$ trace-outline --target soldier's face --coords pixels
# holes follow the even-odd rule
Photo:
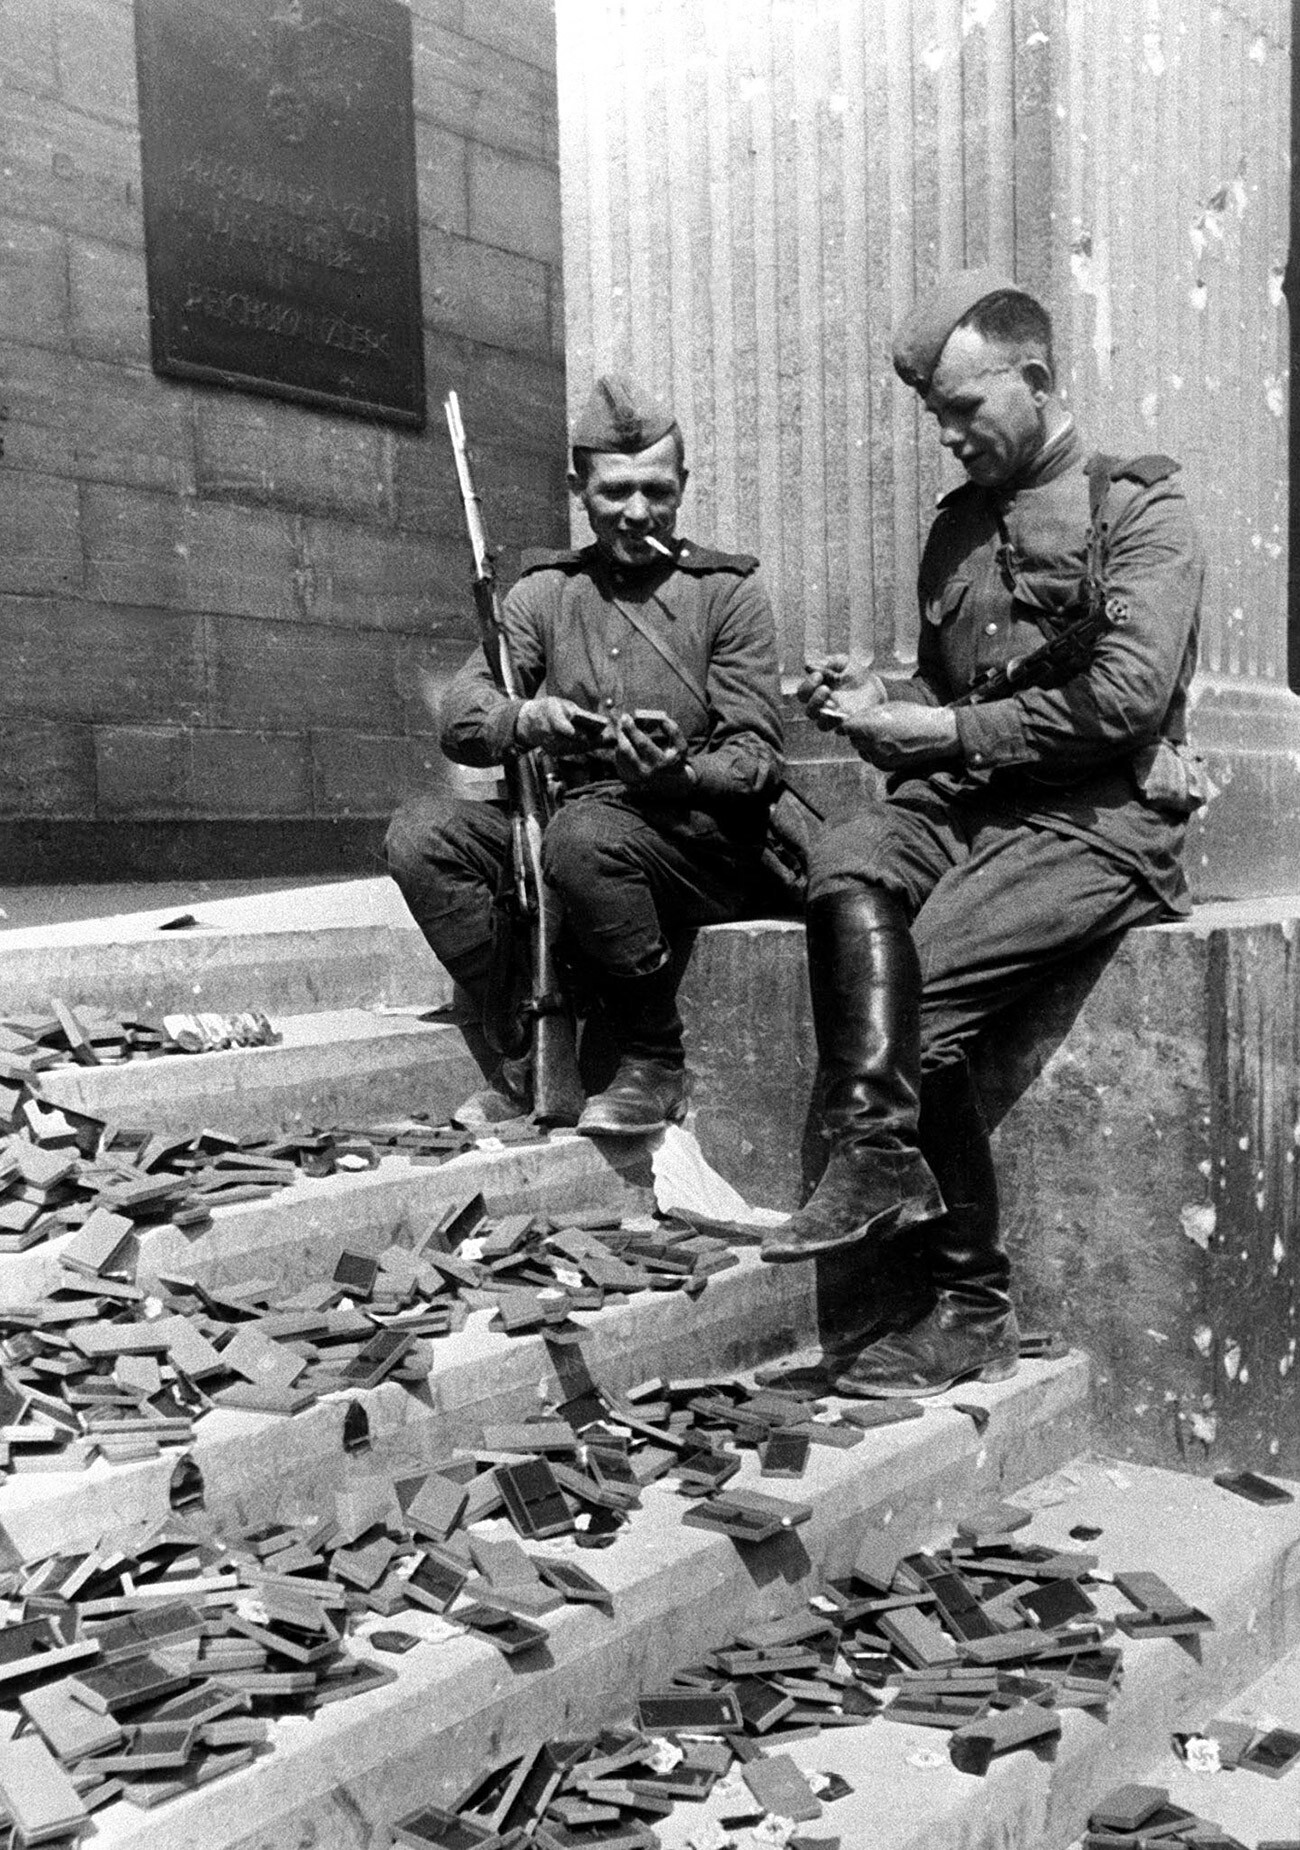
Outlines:
[[[676,442],[671,432],[652,446],[633,454],[599,452],[592,455],[585,483],[571,478],[571,485],[582,504],[599,548],[609,557],[621,565],[644,566],[661,557],[647,541],[648,535],[665,544],[672,538],[688,472],[679,463]]]
[[[1041,448],[1046,436],[1043,414],[1049,395],[1043,384],[1045,369],[1033,362],[1017,363],[1004,347],[989,342],[972,330],[958,328],[947,341],[930,384],[925,405],[935,419],[941,444],[951,451],[973,481],[986,486],[999,485],[1017,474]]]

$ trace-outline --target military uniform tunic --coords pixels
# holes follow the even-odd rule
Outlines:
[[[1103,589],[1123,607],[1123,621],[1103,636],[1086,666],[1057,686],[1022,689],[1001,700],[957,709],[961,764],[891,778],[885,798],[823,838],[815,854],[810,896],[865,881],[884,885],[909,900],[923,973],[923,1053],[927,1068],[959,1058],[991,1014],[1025,997],[1055,967],[1126,926],[1190,910],[1179,855],[1187,822],[1145,798],[1135,778],[1134,756],[1159,739],[1183,740],[1187,691],[1194,668],[1204,565],[1202,550],[1181,491],[1170,476],[1119,464],[1099,510]],[[940,706],[969,691],[982,671],[1028,653],[1075,613],[1087,567],[1090,491],[1081,444],[1071,424],[1041,451],[1018,478],[992,489],[967,482],[942,499],[918,576],[921,628],[915,677],[887,684],[890,698]]]
[[[552,761],[566,793],[545,834],[542,864],[563,901],[569,931],[592,962],[621,974],[643,973],[663,958],[667,933],[761,911],[768,896],[759,863],[768,807],[780,777],[782,742],[776,637],[771,608],[753,559],[681,544],[678,558],[651,572],[620,572],[594,548],[531,556],[504,602],[503,622],[524,697],[543,691],[609,716],[639,708],[663,710],[686,736],[693,783],[676,796],[633,789],[617,779],[612,749]],[[439,958],[471,987],[486,969],[490,902],[508,841],[508,821],[500,803],[452,803],[430,796],[402,809],[388,833],[389,864]],[[474,651],[445,694],[441,743],[449,759],[476,767],[500,763],[511,749],[520,702],[497,690],[480,651]]]
[[[619,573],[596,550],[527,555],[522,576],[504,602],[504,626],[524,696],[544,690],[610,717],[634,708],[665,710],[686,736],[699,806],[739,827],[761,819],[781,762],[782,738],[775,634],[770,605],[752,557],[713,552],[683,543],[677,561],[654,573]],[[500,762],[510,746],[520,704],[497,691],[481,654],[476,652],[451,686],[442,736],[443,750],[455,761],[478,766]],[[556,766],[570,787],[616,781],[611,749]]]

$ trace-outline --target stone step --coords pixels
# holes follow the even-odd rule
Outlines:
[[[1105,1725],[1081,1710],[1064,1711],[1062,1738],[1054,1764],[1022,1751],[995,1761],[984,1778],[958,1772],[950,1764],[945,1733],[917,1726],[874,1722],[864,1729],[831,1731],[790,1746],[792,1757],[805,1769],[839,1772],[854,1791],[828,1807],[815,1829],[876,1850],[967,1850],[970,1845],[999,1845],[1004,1850],[1061,1850],[1081,1831],[1094,1805],[1113,1788],[1130,1781],[1175,1785],[1192,1808],[1220,1817],[1219,1790],[1170,1780],[1168,1754],[1151,1773],[1171,1734],[1216,1717],[1280,1655],[1295,1636],[1300,1600],[1294,1561],[1300,1534],[1300,1507],[1262,1510],[1209,1483],[1158,1469],[1081,1458],[1040,1488],[1063,1499],[1040,1513],[1018,1539],[1075,1549],[1069,1529],[1081,1521],[1103,1529],[1099,1540],[1087,1543],[1108,1570],[1149,1569],[1216,1620],[1216,1629],[1188,1648],[1173,1640],[1123,1640],[1124,1681]],[[657,1827],[665,1850],[680,1850],[711,1813],[709,1802],[680,1807]],[[1294,1702],[1280,1717],[1294,1727],[1300,1712]],[[1122,1612],[1128,1602],[1094,1589]],[[1295,1835],[1297,1812],[1281,1835]],[[951,1526],[939,1524],[935,1536],[952,1535]],[[950,1500],[944,1516],[961,1514]]]
[[[649,1487],[628,1531],[608,1550],[571,1554],[614,1593],[614,1616],[572,1606],[545,1618],[549,1645],[535,1668],[524,1668],[431,1618],[400,1621],[433,1640],[395,1661],[397,1682],[319,1713],[310,1723],[277,1723],[274,1751],[241,1773],[144,1816],[116,1801],[97,1814],[96,1850],[264,1850],[271,1844],[301,1843],[356,1850],[383,1843],[386,1824],[423,1801],[444,1802],[487,1767],[549,1736],[571,1735],[627,1713],[637,1690],[660,1684],[674,1666],[728,1640],[743,1620],[798,1612],[823,1575],[844,1572],[865,1529],[886,1525],[902,1551],[920,1544],[949,1513],[987,1502],[1064,1463],[1080,1442],[1087,1392],[1087,1364],[1079,1356],[1024,1365],[1014,1381],[932,1402],[921,1420],[874,1430],[851,1452],[817,1447],[797,1494],[814,1503],[814,1519],[785,1538],[749,1550],[681,1524],[684,1503],[664,1484]],[[953,1401],[982,1403],[990,1416],[983,1432]],[[756,1459],[748,1455],[741,1481],[757,1480]],[[571,1544],[553,1541],[546,1551],[568,1556]],[[877,1842],[872,1833],[845,1842]]]
[[[1215,1822],[1242,1843],[1252,1847],[1263,1842],[1295,1841],[1300,1835],[1300,1765],[1278,1779],[1239,1770],[1198,1771],[1190,1767],[1165,1742],[1161,1752],[1145,1765],[1139,1783],[1167,1789],[1171,1802]],[[1300,1649],[1293,1649],[1246,1689],[1217,1709],[1180,1716],[1176,1726],[1181,1734],[1220,1720],[1237,1720],[1262,1732],[1278,1726],[1300,1734]]]
[[[393,1242],[410,1243],[451,1203],[482,1193],[490,1215],[618,1205],[630,1214],[653,1206],[651,1158],[644,1142],[622,1146],[561,1132],[533,1144],[505,1145],[488,1142],[434,1167],[418,1165],[400,1154],[385,1155],[374,1170],[300,1180],[264,1199],[214,1209],[211,1227],[191,1236],[168,1224],[140,1229],[137,1279],[145,1284],[167,1275],[187,1275],[221,1287],[255,1278],[268,1280],[288,1291],[320,1278],[344,1248],[375,1254]],[[61,1271],[61,1252],[74,1236],[66,1233],[22,1253],[0,1255],[0,1304],[27,1303],[54,1288]]]
[[[1300,1248],[1291,1236],[1300,1202],[1294,1128],[1300,1116],[1300,975],[1293,949],[1300,899],[1284,898],[1200,907],[1189,923],[1133,931],[1110,960],[1082,959],[1042,999],[990,1033],[981,1060],[987,1100],[995,1120],[1001,1187],[1022,1307],[1029,1323],[1060,1323],[1096,1357],[1100,1441],[1119,1454],[1200,1468],[1262,1461],[1300,1474],[1300,1372],[1292,1367],[1290,1305],[1300,1292]],[[187,976],[183,1002],[277,1003],[289,1014],[380,999],[436,999],[447,987],[390,881],[381,878],[243,899],[196,903],[196,915],[218,930],[160,935],[163,911],[103,921],[0,934],[0,956],[35,959],[36,980],[15,996],[38,1007],[51,989],[92,996],[101,976],[138,988],[132,959],[174,959]],[[761,921],[701,931],[682,990],[698,1132],[708,1158],[754,1202],[786,1208],[799,1198],[800,1146],[816,1065],[799,924]],[[223,994],[207,993],[203,959],[244,971]],[[75,979],[80,955],[96,981]]]
[[[445,1023],[423,1021],[416,1014],[388,1014],[360,1008],[271,1017],[281,1043],[202,1054],[176,1054],[97,1067],[71,1065],[46,1070],[39,1076],[42,1097],[116,1123],[172,1134],[209,1127],[238,1137],[337,1124],[364,1125],[421,1113],[438,1124],[483,1081],[457,1029]]]
[[[196,900],[192,906],[155,907],[109,918],[92,918],[0,931],[0,1009],[20,1014],[45,1010],[52,994],[75,1006],[88,1002],[155,1022],[165,1013],[260,1009],[272,1015],[397,1003],[441,1004],[450,998],[450,980],[424,943],[391,879],[382,876],[233,898]],[[160,929],[188,911],[198,923],[186,929]]]
[[[240,1528],[270,1523],[302,1499],[328,1508],[334,1492],[364,1478],[420,1476],[462,1446],[477,1443],[485,1423],[523,1419],[536,1413],[542,1387],[550,1399],[563,1399],[554,1363],[560,1354],[537,1335],[511,1337],[489,1330],[490,1310],[473,1311],[464,1330],[431,1341],[433,1364],[427,1382],[410,1389],[394,1380],[358,1394],[331,1394],[292,1418],[215,1409],[199,1418],[188,1454],[202,1471],[207,1512]],[[815,1340],[813,1299],[807,1270],[763,1266],[752,1249],[740,1252],[738,1266],[712,1276],[701,1296],[643,1294],[598,1312],[574,1313],[584,1358],[599,1384],[617,1393],[660,1372],[683,1377],[718,1371],[737,1372]],[[87,1470],[12,1476],[0,1484],[0,1568],[59,1552],[89,1551],[100,1538],[166,1515],[172,1472],[183,1451],[171,1447],[157,1460],[115,1466],[98,1459]],[[342,1449],[343,1416],[354,1399],[366,1406],[372,1445],[352,1456]]]

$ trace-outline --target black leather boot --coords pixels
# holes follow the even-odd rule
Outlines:
[[[1009,1294],[1010,1262],[1000,1242],[997,1185],[988,1134],[969,1067],[963,1060],[926,1076],[921,1086],[920,1136],[947,1203],[947,1212],[926,1230],[916,1249],[928,1265],[936,1296],[933,1308],[911,1328],[871,1343],[834,1380],[835,1393],[865,1398],[914,1398],[937,1394],[964,1380],[998,1381],[1017,1372],[1020,1334]]]
[[[637,976],[601,975],[600,986],[606,1021],[619,1055],[618,1067],[608,1087],[588,1099],[577,1124],[578,1132],[591,1136],[632,1137],[650,1135],[686,1117],[686,1083],[681,1020],[676,1007],[678,972],[668,955],[653,972]]]
[[[461,1128],[474,1129],[527,1116],[532,1108],[530,1061],[526,1055],[517,1059],[506,1058],[495,1048],[483,1025],[488,986],[486,949],[448,965],[455,984],[455,1018],[465,1045],[483,1076],[485,1084],[467,1097],[452,1113],[449,1122]]]
[[[831,1155],[822,1178],[805,1206],[763,1241],[762,1258],[775,1263],[811,1260],[935,1217],[944,1208],[938,1187],[917,1143],[920,970],[902,902],[881,887],[863,886],[813,900],[807,914],[807,951],[814,1020],[825,1094],[824,1122],[832,1137]]]
[[[458,1128],[480,1130],[488,1126],[527,1117],[532,1109],[531,1061],[529,1057],[510,1059],[495,1054],[478,1024],[467,1022],[459,1024],[461,1033],[486,1082],[468,1096],[451,1114],[449,1122]]]

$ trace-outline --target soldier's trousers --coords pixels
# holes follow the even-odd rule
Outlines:
[[[920,779],[906,781],[887,799],[870,802],[843,824],[825,831],[813,848],[808,900],[864,883],[877,884],[901,896],[908,908],[922,971],[922,1064],[929,1072],[963,1057],[991,1017],[1027,998],[1081,952],[1132,926],[1169,916],[1163,902],[1135,874],[1084,839],[1031,826],[1003,806],[957,802]]]
[[[699,811],[647,809],[604,787],[567,796],[548,826],[543,839],[543,875],[561,900],[566,934],[590,965],[620,977],[644,976],[664,963],[672,936],[680,931],[749,915],[763,908],[763,888],[754,852],[732,842],[709,816]],[[458,801],[431,794],[408,802],[392,820],[386,842],[388,864],[418,925],[439,958],[461,983],[471,988],[487,975],[491,906],[510,845],[510,817],[502,801]]]

